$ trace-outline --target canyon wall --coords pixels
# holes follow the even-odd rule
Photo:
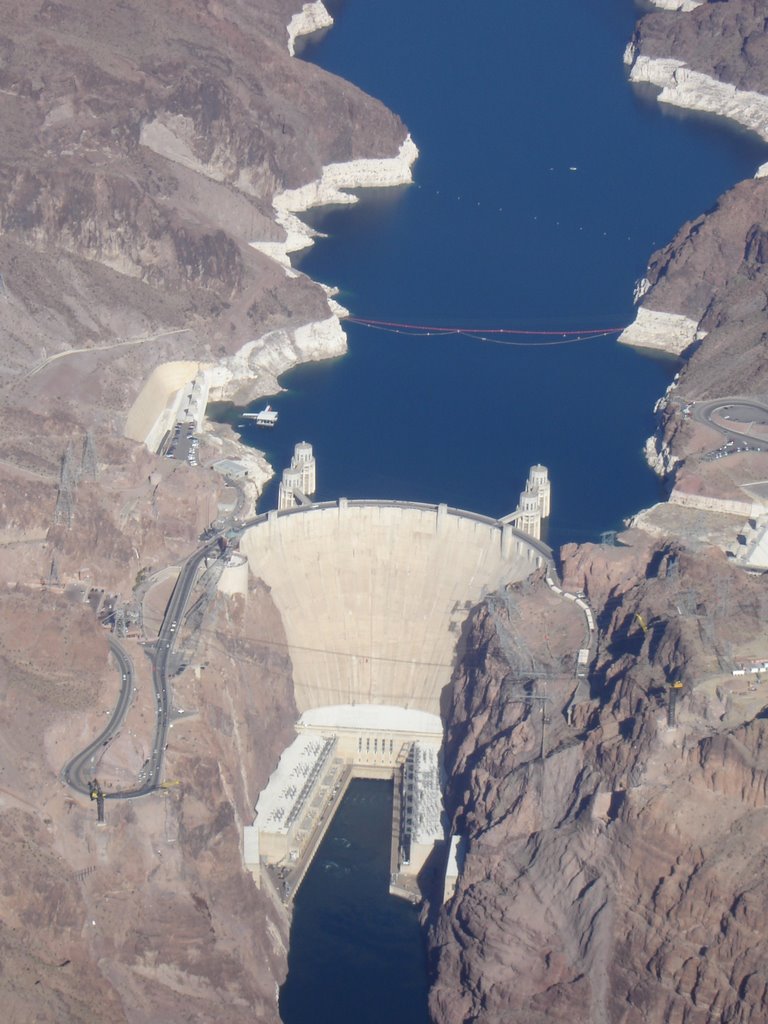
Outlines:
[[[638,533],[626,534],[623,548],[572,547],[562,552],[566,585],[585,589],[600,626],[596,656],[590,668],[588,690],[567,715],[573,684],[564,672],[569,652],[564,632],[547,623],[547,644],[519,618],[483,608],[474,617],[465,662],[457,675],[446,738],[447,802],[453,830],[465,838],[465,856],[455,895],[444,908],[432,907],[431,943],[435,980],[430,997],[434,1019],[442,1024],[468,1021],[540,1024],[578,1020],[602,1024],[757,1022],[766,1016],[767,988],[763,856],[768,774],[764,696],[743,686],[739,695],[709,684],[734,646],[761,640],[767,600],[764,585],[729,567],[717,552],[694,556]],[[537,602],[542,610],[551,597],[541,582],[531,595],[513,588],[508,600],[514,609]],[[668,683],[682,681],[675,729],[667,728]],[[546,694],[545,711],[535,697]]]
[[[150,7],[137,1],[0,3],[0,181],[0,418],[4,441],[0,470],[0,639],[1,849],[6,881],[0,902],[5,1004],[11,1019],[148,1022],[277,1020],[277,988],[286,968],[287,918],[243,869],[238,836],[297,716],[282,624],[264,587],[211,603],[203,634],[174,686],[175,717],[164,793],[131,804],[107,800],[107,827],[59,781],[62,765],[100,730],[119,686],[103,632],[86,600],[92,587],[130,600],[140,579],[185,558],[214,514],[224,486],[216,473],[167,463],[123,434],[127,415],[157,366],[178,363],[215,368],[220,394],[256,395],[295,359],[338,353],[344,344],[330,292],[287,266],[287,254],[312,237],[293,214],[382,173],[405,182],[416,152],[400,120],[355,88],[291,57],[297,33],[326,22],[318,6],[286,0],[177,1]],[[751,1023],[766,1019],[764,897],[761,883],[766,767],[761,692],[712,684],[738,645],[759,649],[766,610],[762,581],[739,575],[713,551],[693,554],[634,532],[624,548],[566,550],[562,566],[568,585],[586,591],[598,618],[599,640],[586,694],[573,673],[581,632],[542,581],[512,590],[474,617],[447,724],[448,807],[468,847],[456,894],[444,910],[431,909],[435,1020]],[[764,356],[766,179],[743,182],[651,259],[642,289],[643,340],[687,356],[677,388],[689,396],[768,391]],[[762,5],[755,0],[705,4],[673,0],[642,21],[628,54],[638,78],[664,88],[664,100],[718,111],[761,131],[766,68]],[[132,781],[146,759],[155,713],[148,662],[136,637],[129,645],[139,682],[127,726],[96,767],[115,787]],[[79,463],[87,430],[96,438],[96,479],[78,477],[73,496],[73,530],[54,519],[65,461]],[[659,464],[671,468],[685,457],[686,429],[669,404],[662,409]],[[679,729],[666,732],[667,683],[682,680]]]
[[[757,331],[765,305],[763,281],[765,262],[763,238],[768,191],[757,166],[755,180],[740,183],[719,200],[717,207],[683,226],[673,241],[651,257],[646,277],[638,291],[641,304],[638,321],[624,332],[621,341],[645,347],[658,347],[678,356],[696,340],[697,331],[707,334],[706,350],[719,349],[715,332],[727,325],[739,324],[743,348],[754,348],[760,343]],[[659,88],[658,101],[721,116],[768,140],[768,39],[764,23],[764,5],[757,0],[729,0],[725,3],[700,4],[687,13],[661,11],[642,18],[625,55],[632,82],[652,84]],[[696,329],[683,335],[671,329],[660,313],[694,322]],[[741,359],[734,375],[751,382],[756,365],[746,366]],[[713,377],[727,370],[721,358]],[[728,102],[711,98],[728,93]]]
[[[731,461],[726,469],[706,460],[706,454],[723,442],[715,432],[695,430],[685,411],[696,400],[734,395],[762,397],[768,389],[768,365],[765,358],[768,186],[763,165],[755,167],[755,177],[736,184],[709,210],[684,225],[668,244],[653,254],[635,294],[639,303],[636,319],[622,334],[619,341],[683,357],[673,390],[659,402],[657,434],[647,442],[651,464],[660,471],[670,489],[676,487],[742,499],[742,488],[764,475],[764,466],[753,454],[751,463]],[[625,55],[633,82],[650,82],[661,89],[658,100],[718,115],[768,139],[768,83],[765,57],[768,41],[764,21],[764,5],[754,0],[730,0],[726,3],[701,4],[689,12],[660,11],[642,18]],[[726,97],[728,102],[712,101],[712,96]]]

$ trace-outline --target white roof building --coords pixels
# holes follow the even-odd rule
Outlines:
[[[287,835],[299,816],[309,795],[333,752],[336,742],[335,737],[323,737],[306,733],[298,736],[284,752],[275,771],[260,796],[256,806],[257,822],[260,831],[280,835]]]

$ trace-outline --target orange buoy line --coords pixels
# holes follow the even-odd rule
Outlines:
[[[426,325],[395,321],[379,320],[348,315],[345,319],[351,322],[377,330],[415,337],[446,336],[450,335],[463,336],[472,340],[495,344],[541,347],[568,344],[597,339],[620,333],[625,327],[592,328],[561,330],[551,330],[491,327],[490,328],[458,326]]]

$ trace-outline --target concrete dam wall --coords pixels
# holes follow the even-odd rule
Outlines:
[[[327,705],[388,704],[440,714],[440,693],[450,680],[461,627],[470,607],[488,592],[525,577],[552,558],[547,546],[509,525],[478,515],[437,506],[386,501],[341,501],[267,513],[243,533],[240,546],[254,575],[265,581],[282,616],[293,662],[296,698],[300,711]]]

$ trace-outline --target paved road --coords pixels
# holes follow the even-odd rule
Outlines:
[[[133,790],[104,794],[109,799],[128,799],[144,796],[156,790],[160,785],[163,759],[172,709],[169,669],[180,625],[201,563],[210,555],[218,552],[218,537],[198,550],[183,564],[170,598],[157,638],[151,651],[153,681],[156,704],[156,724],[153,746],[143,772],[143,782]]]
[[[37,375],[55,361],[77,355],[110,350],[125,347],[133,346],[166,337],[182,333],[189,333],[192,328],[176,328],[138,337],[90,347],[81,347],[68,349],[45,358],[40,361],[23,374],[23,378],[28,378]]]
[[[134,789],[104,794],[106,799],[130,799],[148,795],[160,786],[163,759],[172,709],[169,669],[180,625],[201,563],[210,555],[218,554],[219,542],[217,536],[195,552],[182,566],[167,606],[157,639],[151,647],[146,645],[151,658],[156,706],[156,724],[152,750],[143,770],[141,784]],[[78,792],[88,794],[87,781],[93,777],[99,752],[116,734],[128,708],[133,688],[133,666],[126,652],[114,637],[110,637],[110,645],[121,668],[122,682],[120,696],[108,726],[96,740],[68,763],[64,770],[64,781]]]
[[[64,769],[63,776],[66,783],[78,792],[86,795],[90,793],[88,782],[95,776],[100,754],[117,733],[121,726],[131,701],[134,685],[134,671],[132,662],[126,651],[114,636],[109,636],[109,642],[111,651],[117,663],[121,678],[120,692],[116,706],[111,714],[107,726],[93,742],[68,763]]]
[[[750,434],[738,429],[730,429],[721,422],[713,422],[713,415],[718,414],[721,419],[728,417],[735,423],[745,427],[753,423],[757,423],[768,427],[768,406],[753,399],[733,397],[697,402],[693,405],[691,415],[695,421],[703,423],[719,432],[735,443],[745,443],[755,447],[768,450],[768,439]]]
[[[134,799],[151,793],[159,788],[172,707],[169,674],[178,633],[200,565],[211,555],[219,556],[220,538],[225,534],[216,534],[192,554],[182,566],[170,597],[156,641],[146,647],[152,661],[153,681],[156,705],[156,725],[152,750],[142,771],[140,784],[134,789],[104,794],[106,799]],[[64,780],[80,793],[88,793],[86,782],[92,777],[98,751],[108,743],[116,733],[127,709],[133,687],[133,669],[129,657],[115,638],[111,636],[110,643],[121,666],[127,665],[127,671],[122,669],[123,684],[117,706],[106,730],[87,748],[70,761],[64,770]],[[266,513],[251,518],[226,532],[227,536],[235,539],[252,526],[266,520]],[[547,559],[551,558],[551,551],[543,543],[527,538],[535,547],[540,549]],[[472,513],[458,512],[464,516],[490,522],[487,518]],[[405,503],[412,507],[434,508],[434,506]],[[333,507],[336,502],[329,502],[317,507]],[[375,504],[402,504],[395,502],[376,502]]]

